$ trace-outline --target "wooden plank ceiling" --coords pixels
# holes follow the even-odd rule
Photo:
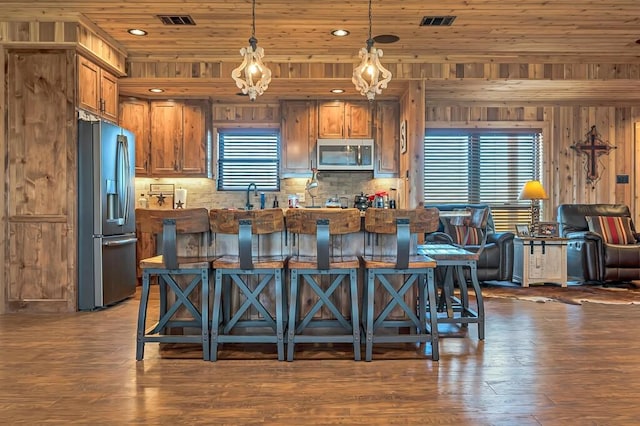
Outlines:
[[[400,40],[391,44],[375,43],[384,51],[383,64],[461,63],[575,63],[640,64],[640,0],[401,0],[372,0],[372,36],[395,34]],[[246,46],[251,32],[251,0],[135,0],[88,1],[84,0],[32,0],[30,1],[3,1],[0,5],[0,17],[3,21],[87,19],[126,52],[130,63],[187,62],[214,62],[228,64],[240,63],[239,48]],[[255,22],[258,45],[265,48],[265,63],[356,64],[358,51],[368,38],[368,2],[364,0],[257,0]],[[544,98],[545,91],[554,90],[555,102],[570,102],[581,99],[585,92],[595,94],[595,99],[613,96],[611,90],[622,96],[621,102],[637,102],[640,98],[640,86],[630,79],[624,88],[607,83],[585,84],[575,89],[552,82],[547,88],[540,82],[503,80],[463,82],[446,76],[442,80],[426,80],[427,97],[465,102],[473,100],[500,101],[506,91],[519,90],[521,100],[535,101]],[[337,83],[349,85],[348,79],[325,79],[323,75],[298,80],[272,81],[269,99],[312,97],[324,96]],[[218,99],[239,101],[231,78],[227,86],[219,77],[215,82],[155,81],[167,84],[171,94],[178,96],[213,96]],[[121,80],[123,89],[128,94],[147,93],[151,82],[138,78],[128,82],[126,78]],[[196,25],[168,26],[163,24],[157,15],[189,15]],[[419,26],[424,16],[455,16],[452,26]],[[397,97],[404,91],[407,79],[396,75],[385,96]],[[126,32],[133,27],[149,31],[146,37],[135,37]],[[340,38],[329,35],[336,28],[348,29],[350,36]]]

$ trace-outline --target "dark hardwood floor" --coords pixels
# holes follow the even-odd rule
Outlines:
[[[635,425],[640,423],[640,309],[639,305],[573,305],[497,299],[487,299],[486,341],[479,343],[475,326],[471,326],[467,337],[442,337],[439,362],[433,362],[414,348],[377,348],[373,362],[354,362],[349,351],[332,351],[325,347],[297,355],[293,363],[275,361],[275,353],[225,350],[222,359],[215,363],[194,359],[162,358],[157,344],[148,344],[144,361],[135,362],[135,326],[138,302],[134,298],[109,309],[90,313],[25,315],[11,314],[0,316],[0,424],[285,424],[289,425],[318,424],[586,425]]]

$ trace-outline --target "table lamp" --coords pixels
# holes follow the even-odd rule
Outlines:
[[[540,209],[539,204],[539,200],[547,199],[548,197],[546,192],[541,183],[537,180],[532,180],[525,183],[519,195],[518,199],[523,200],[531,200],[531,219],[530,232],[532,236],[534,235],[538,226]]]

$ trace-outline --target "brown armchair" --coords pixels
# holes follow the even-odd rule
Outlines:
[[[640,247],[628,206],[621,204],[565,204],[558,206],[557,214],[560,236],[568,238],[567,255],[568,276],[572,279],[587,282],[620,282],[640,279]]]

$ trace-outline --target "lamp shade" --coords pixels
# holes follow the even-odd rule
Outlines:
[[[518,198],[521,200],[534,200],[547,199],[548,197],[546,192],[541,183],[537,180],[526,181],[520,193]]]

